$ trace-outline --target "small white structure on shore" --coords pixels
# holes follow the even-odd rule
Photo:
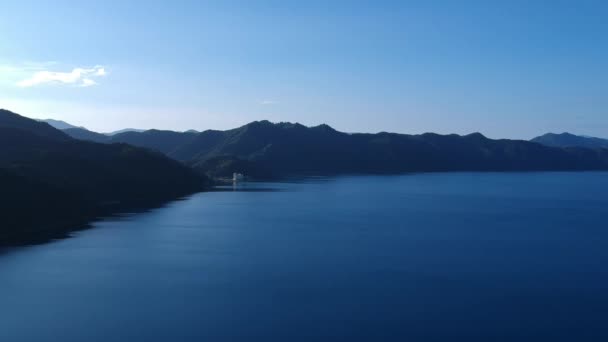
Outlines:
[[[244,179],[244,175],[240,173],[235,173],[237,172],[233,173],[233,182],[242,182]]]

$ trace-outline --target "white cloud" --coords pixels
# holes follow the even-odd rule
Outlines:
[[[258,104],[263,105],[274,105],[279,103],[278,101],[270,100],[263,100],[258,102],[260,103]]]
[[[92,86],[98,84],[95,81],[87,78],[86,78],[82,80],[82,82],[81,86],[84,87]]]
[[[59,72],[44,70],[36,72],[30,77],[18,82],[17,86],[25,88],[46,84],[70,84],[85,87],[92,86],[98,83],[91,78],[105,76],[107,71],[101,66],[94,66],[96,67],[85,69],[87,68],[75,68],[70,72]]]

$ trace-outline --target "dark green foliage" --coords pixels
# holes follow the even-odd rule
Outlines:
[[[196,169],[203,173],[208,177],[213,178],[232,178],[233,173],[244,173],[249,177],[257,179],[272,178],[279,176],[271,170],[266,168],[258,163],[241,159],[231,156],[220,156],[218,157],[214,157],[197,163]]]
[[[114,135],[110,137],[110,142],[126,143],[131,145],[144,147],[162,152],[167,155],[171,155],[177,147],[187,144],[196,137],[196,133],[183,133],[170,131],[156,130],[149,130],[142,132],[127,132]]]

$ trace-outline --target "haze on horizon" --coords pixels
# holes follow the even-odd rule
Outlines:
[[[326,123],[339,130],[351,132],[452,133],[464,134],[478,131],[492,138],[530,138],[550,131],[608,137],[608,98],[606,92],[608,81],[608,3],[601,1],[400,1],[237,1],[231,2],[209,1],[106,1],[102,2],[34,1],[4,3],[0,12],[0,107],[35,118],[54,118],[104,133],[128,127],[181,130],[230,129],[256,120],[287,121],[313,125]]]

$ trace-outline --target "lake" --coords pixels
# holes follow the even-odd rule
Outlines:
[[[147,341],[553,341],[608,341],[608,173],[583,173],[453,173],[317,178],[278,183],[251,183],[195,195],[148,212],[116,217],[95,222],[92,229],[75,233],[73,237],[41,245],[5,250],[0,256],[0,341]]]

